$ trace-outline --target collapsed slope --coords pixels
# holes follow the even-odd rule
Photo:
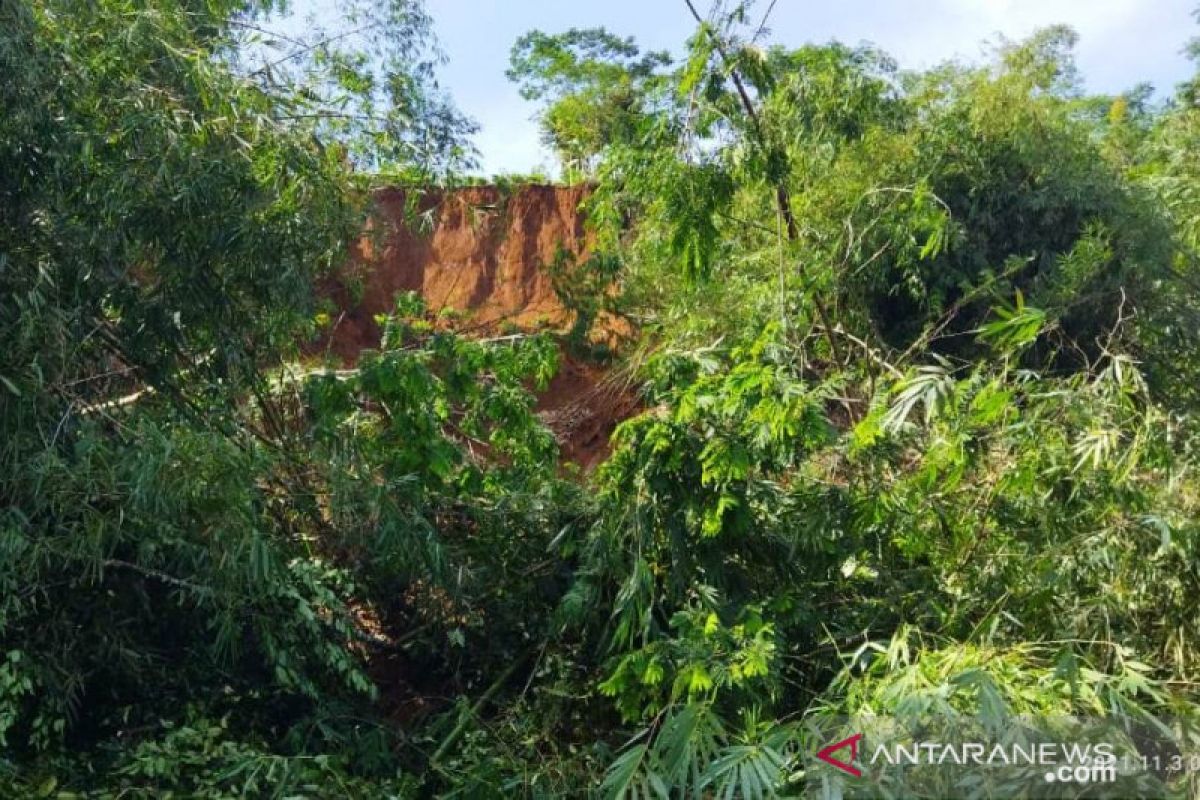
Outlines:
[[[556,285],[556,278],[570,280],[571,270],[587,262],[591,243],[580,206],[590,191],[584,186],[525,185],[511,190],[494,185],[429,191],[416,195],[400,187],[381,190],[375,195],[375,211],[343,271],[320,287],[336,306],[331,329],[320,347],[346,363],[354,363],[361,351],[379,346],[381,332],[375,318],[392,310],[398,295],[416,291],[440,323],[466,334],[482,336],[543,330],[564,334],[575,320],[575,313],[565,305]],[[616,425],[637,411],[637,398],[606,369],[563,352],[561,370],[538,399],[538,411],[559,440],[564,460],[590,470],[607,456],[609,438]],[[593,334],[611,343],[625,338],[631,331],[621,319],[602,315]]]

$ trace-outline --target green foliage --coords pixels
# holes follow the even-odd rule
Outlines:
[[[576,355],[602,358],[608,355],[606,343],[593,343],[591,334],[602,313],[615,311],[614,286],[622,266],[619,260],[608,254],[593,255],[584,260],[572,258],[566,250],[560,250],[552,262],[542,266],[552,282],[555,293],[564,308],[574,315],[571,327],[565,337],[565,343]]]
[[[1012,367],[1028,340],[992,336],[999,359],[963,371],[941,364],[883,388],[863,420],[814,449],[812,433],[782,428],[789,460],[748,461],[764,473],[737,467],[766,499],[744,505],[748,516],[732,536],[723,532],[719,558],[704,552],[703,528],[674,546],[620,545],[648,522],[646,512],[621,511],[625,529],[595,533],[593,563],[580,576],[591,597],[603,596],[596,579],[622,562],[621,548],[657,560],[632,562],[627,578],[610,577],[612,618],[598,630],[612,631],[613,671],[599,689],[615,698],[624,717],[650,720],[648,742],[675,701],[708,702],[723,716],[756,703],[775,710],[809,707],[818,716],[933,713],[1127,716],[1133,719],[1197,713],[1185,684],[1199,666],[1191,604],[1200,576],[1189,564],[1197,541],[1192,519],[1191,467],[1173,447],[1174,426],[1150,398],[1134,364],[1116,356],[1092,374],[1059,379]],[[609,770],[612,783],[653,795],[657,779],[684,792],[685,782],[661,777],[649,743],[633,745]],[[690,581],[696,599],[665,629],[655,623],[673,599],[671,575],[686,554],[704,565]],[[721,621],[735,598],[770,644],[750,657],[752,645]],[[686,501],[661,494],[648,482],[621,495],[648,495],[661,518]],[[625,441],[658,452],[664,460],[685,452],[678,440]],[[753,542],[772,538],[788,542],[788,549],[753,562]],[[802,747],[799,734],[767,727],[793,747]],[[976,679],[972,664],[992,677],[986,685]],[[674,370],[687,385],[697,370]],[[691,487],[706,485],[699,464]],[[623,448],[605,470],[626,462]],[[712,755],[707,769],[726,762]],[[632,625],[637,638],[620,638]],[[780,777],[769,791],[785,790]],[[721,429],[709,427],[713,445]]]
[[[537,496],[539,489],[552,493],[556,443],[535,415],[527,385],[544,387],[557,368],[557,350],[548,338],[515,339],[489,346],[431,329],[420,300],[411,295],[398,301],[399,314],[385,321],[382,350],[362,355],[358,369],[349,374],[317,371],[283,384],[302,398],[304,449],[311,453],[323,501],[318,512],[339,536],[339,546],[354,552],[360,578],[379,581],[378,596],[400,591],[414,580],[432,581],[454,594],[505,585],[515,599],[521,595],[509,570],[521,567],[522,546],[509,540],[507,556],[499,556],[490,537],[534,513],[555,514],[554,509],[536,510],[550,498]],[[438,536],[438,516],[455,515],[458,526],[477,529],[475,535],[452,543]],[[471,635],[486,636],[479,627]]]
[[[177,692],[220,686],[222,669],[236,667],[236,689],[256,684],[264,694],[316,699],[326,691],[370,694],[359,663],[337,643],[350,629],[338,611],[351,585],[344,573],[297,547],[269,485],[284,459],[277,451],[249,446],[250,432],[226,412],[230,403],[259,385],[254,361],[295,339],[315,271],[333,260],[358,219],[354,190],[341,165],[304,134],[272,119],[278,98],[241,82],[218,62],[228,19],[242,6],[216,3],[190,14],[174,6],[8,3],[1,9],[0,58],[4,72],[0,260],[0,332],[7,344],[0,365],[8,389],[0,405],[0,542],[6,556],[0,569],[0,634],[15,678],[0,704],[14,753],[52,752],[76,729],[103,727],[146,686],[157,686],[155,701],[170,703]]]
[[[280,7],[265,4],[40,0],[0,5],[0,555],[0,791],[18,796],[559,797],[590,787],[609,797],[777,797],[802,792],[817,732],[844,719],[886,716],[1009,731],[1023,715],[1095,715],[1128,732],[1170,716],[1188,733],[1200,718],[1200,539],[1197,470],[1197,119],[1192,85],[1160,107],[1140,87],[1116,98],[1084,95],[1070,55],[1074,34],[1058,27],[998,48],[994,64],[905,74],[871,48],[765,46],[745,3],[716,4],[678,67],[600,29],[528,35],[514,49],[512,77],[547,106],[542,122],[567,165],[599,179],[588,209],[596,246],[586,263],[548,266],[558,294],[579,320],[565,344],[580,346],[598,315],[620,308],[645,336],[623,373],[640,384],[645,411],[618,426],[611,456],[594,474],[565,481],[533,397],[556,373],[560,342],[516,332],[490,341],[457,334],[414,295],[397,296],[379,345],[351,365],[296,363],[296,345],[313,333],[312,287],[360,232],[367,191],[377,179],[441,177],[468,158],[465,122],[433,87],[429,19],[412,0],[349,7],[360,29],[273,36]],[[926,793],[952,796],[964,787],[933,782]]]
[[[795,766],[789,728],[760,721],[757,711],[749,710],[742,715],[741,729],[728,730],[707,703],[690,703],[664,711],[661,725],[652,741],[633,742],[611,766],[601,787],[604,796],[612,798],[657,798],[682,797],[757,798],[775,797]]]
[[[416,780],[399,776],[388,779],[365,781],[354,776],[346,754],[326,754],[298,756],[278,755],[265,745],[231,739],[229,719],[215,720],[199,717],[185,720],[180,726],[168,725],[161,738],[143,741],[120,755],[112,767],[112,787],[93,795],[98,800],[111,797],[157,798],[167,792],[204,798],[279,797],[343,798],[348,796],[409,797],[415,794]]]
[[[387,178],[413,182],[443,180],[475,164],[475,151],[465,140],[478,126],[459,112],[436,81],[436,68],[445,60],[433,42],[433,21],[419,0],[347,1],[330,8],[302,0],[295,2],[268,2],[233,21],[226,57],[240,76],[281,99],[280,117],[294,125],[310,129],[314,136],[356,165],[376,172],[376,180]]]
[[[659,78],[658,70],[670,64],[669,55],[659,52],[642,54],[632,39],[617,37],[603,28],[573,29],[557,36],[533,31],[521,37],[512,48],[508,78],[520,85],[523,98],[547,102],[541,117],[543,139],[558,155],[568,175],[588,175],[592,170],[597,156],[613,143],[633,140],[648,97]]]
[[[1096,344],[1118,322],[1123,296],[1146,309],[1193,291],[1171,266],[1170,232],[1148,191],[1122,174],[1152,126],[1125,98],[1118,117],[1134,119],[1118,147],[1113,121],[1091,115],[1072,80],[1071,32],[1057,29],[1000,50],[996,68],[944,68],[925,74],[899,76],[884,55],[840,46],[762,49],[740,37],[732,20],[701,29],[688,65],[675,75],[677,103],[656,108],[636,143],[611,146],[601,167],[602,183],[592,211],[606,244],[629,264],[630,295],[647,294],[650,313],[676,336],[698,332],[694,345],[747,328],[725,324],[730,306],[755,317],[754,331],[771,318],[844,329],[825,354],[841,361],[858,339],[902,351],[933,346],[944,354],[972,358],[970,332],[984,322],[989,308],[1019,292],[1049,313],[1066,345],[1029,353],[1031,362],[1052,358],[1066,370],[1098,355]],[[665,259],[677,258],[683,278],[721,277],[694,295],[683,286],[684,303],[655,304],[652,297],[668,279]],[[639,219],[638,236],[622,235],[630,216]],[[1141,331],[1138,355],[1158,334]]]
[[[1184,554],[1193,551],[1194,467],[1187,377],[1198,353],[1182,308],[1195,300],[1180,217],[1186,198],[1186,152],[1153,143],[1180,133],[1182,109],[1149,123],[1150,111],[1109,100],[1100,115],[1081,94],[1069,53],[1074,34],[1058,28],[1001,48],[995,69],[950,68],[899,77],[882,56],[839,47],[763,51],[741,36],[735,12],[702,27],[687,65],[674,77],[679,106],[658,108],[636,148],[617,143],[607,152],[593,214],[604,244],[627,264],[627,302],[664,344],[645,370],[652,411],[619,429],[616,452],[600,473],[601,505],[576,581],[559,612],[592,638],[606,668],[599,689],[641,733],[611,765],[606,786],[618,796],[700,795],[694,784],[662,767],[656,746],[676,704],[707,703],[721,720],[758,705],[768,720],[798,708],[820,715],[889,714],[953,696],[955,712],[1195,716],[1196,637],[1186,596],[1200,588]],[[799,733],[768,722],[765,729],[781,737],[781,761],[812,745]],[[742,787],[744,796],[790,791],[793,766],[765,785]],[[758,646],[730,634],[750,617],[768,635]],[[721,176],[728,191],[691,191],[698,170]],[[737,759],[707,751],[699,774]],[[755,646],[753,680],[732,667]],[[912,636],[923,636],[921,667],[906,655]],[[972,662],[989,671],[992,690],[970,673]],[[686,243],[701,242],[702,270]],[[1095,693],[1071,692],[1088,680]]]
[[[389,323],[386,348],[347,380],[271,374],[308,334],[314,283],[362,229],[364,186],[347,161],[427,174],[452,157],[459,126],[426,91],[428,21],[416,3],[393,3],[362,23],[366,39],[329,41],[261,71],[248,65],[260,52],[243,36],[265,24],[273,7],[247,4],[17,2],[0,5],[0,313],[0,554],[0,782],[20,793],[94,792],[101,796],[375,795],[408,792],[390,743],[346,720],[370,721],[380,694],[366,662],[373,649],[399,646],[380,629],[380,619],[415,617],[411,642],[487,640],[478,605],[493,597],[493,580],[510,591],[489,608],[489,625],[530,627],[529,606],[547,589],[544,573],[527,568],[572,498],[553,478],[553,442],[534,417],[525,382],[544,384],[556,366],[547,342],[489,346],[426,333],[428,322],[408,318]],[[472,664],[446,654],[459,676],[473,675],[510,649],[497,641]],[[512,525],[526,527],[526,545],[494,560],[496,536]],[[323,113],[330,106],[383,118],[382,127],[337,124]],[[413,142],[433,146],[429,125],[445,134],[433,151],[409,152]],[[440,530],[474,533],[445,543]]]

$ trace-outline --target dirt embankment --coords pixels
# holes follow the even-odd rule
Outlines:
[[[565,307],[555,289],[554,265],[567,269],[586,262],[591,244],[579,206],[588,195],[588,188],[529,185],[510,190],[489,186],[423,193],[418,198],[401,189],[382,190],[376,194],[376,212],[341,275],[321,288],[337,307],[330,334],[320,347],[351,364],[362,350],[379,346],[381,333],[374,317],[392,311],[397,295],[414,290],[423,297],[430,311],[447,325],[467,334],[485,336],[511,331],[568,330],[575,314]],[[602,368],[564,355],[562,369],[539,399],[538,410],[559,439],[564,459],[589,469],[607,457],[609,436],[617,424],[638,411],[637,397]],[[597,333],[611,343],[631,333],[621,319],[601,318]]]

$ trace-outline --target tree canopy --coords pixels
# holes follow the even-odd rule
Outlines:
[[[513,46],[507,77],[518,83],[523,98],[545,102],[540,118],[543,139],[559,157],[564,167],[573,175],[588,175],[605,149],[619,142],[629,142],[635,135],[637,123],[646,110],[663,69],[671,64],[670,55],[660,52],[643,54],[631,38],[621,38],[602,28],[574,29],[555,36],[533,31],[521,37]]]
[[[542,129],[572,178],[587,177],[590,260],[555,274],[576,307],[625,317],[637,338],[601,365],[637,392],[641,410],[616,428],[610,457],[591,475],[566,468],[535,402],[581,331],[478,336],[405,293],[380,320],[381,342],[349,368],[305,351],[323,324],[316,288],[362,235],[376,186],[399,183],[413,194],[454,180],[471,160],[470,123],[437,87],[431,20],[418,0],[347,4],[342,26],[287,33],[278,4],[245,0],[0,0],[0,616],[0,797],[689,797],[1020,795],[1029,776],[1005,774],[983,789],[938,769],[885,779],[865,790],[813,760],[823,736],[851,719],[911,719],[923,730],[1030,736],[1029,720],[1103,719],[1125,754],[1157,742],[1168,756],[1193,757],[1200,728],[1200,425],[1200,118],[1194,78],[1167,94],[1137,84],[1118,97],[1088,94],[1073,60],[1074,32],[1058,26],[997,47],[989,62],[906,71],[873,46],[775,44],[750,3],[681,4],[697,25],[677,61],[600,28],[527,34],[514,45],[509,76],[541,107]],[[1188,796],[1200,773],[1171,767],[1123,772],[1111,796]]]

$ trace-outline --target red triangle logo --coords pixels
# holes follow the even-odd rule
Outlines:
[[[863,737],[861,733],[825,747],[817,753],[817,758],[855,777],[862,777],[862,771],[854,766],[853,762],[857,756],[858,744]],[[833,753],[848,747],[850,750],[849,761],[843,761],[833,757]]]

